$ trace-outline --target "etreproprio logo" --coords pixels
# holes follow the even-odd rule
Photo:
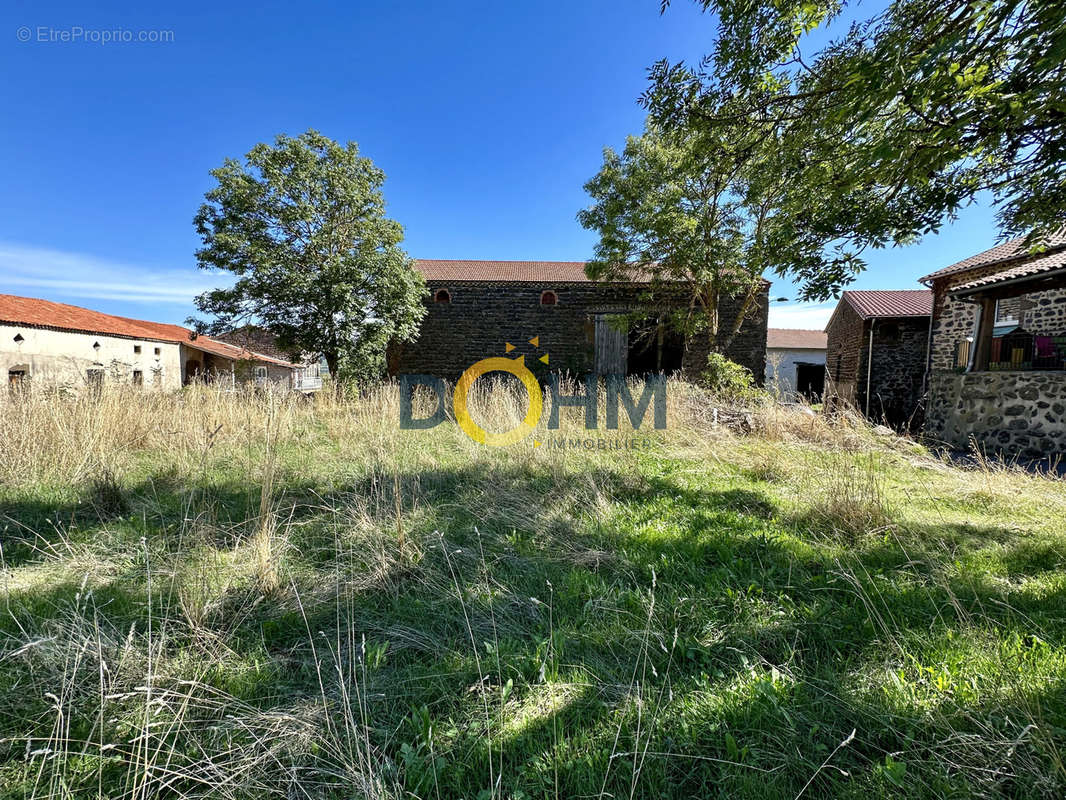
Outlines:
[[[485,445],[499,447],[515,444],[530,436],[538,425],[543,412],[544,394],[539,380],[525,365],[525,356],[515,358],[499,357],[485,358],[468,367],[456,384],[453,395],[453,408],[457,424],[474,441]],[[524,419],[510,430],[499,432],[485,430],[472,418],[468,406],[468,395],[475,382],[481,377],[492,372],[510,373],[522,383],[528,395],[528,406]],[[400,401],[400,428],[407,430],[432,429],[446,420],[446,386],[443,378],[422,374],[399,375]],[[605,377],[606,400],[606,429],[617,430],[619,405],[623,405],[633,429],[639,429],[650,404],[653,409],[653,427],[662,430],[666,427],[666,381],[662,375],[646,377],[640,398],[635,402],[624,376],[609,375]],[[598,421],[598,380],[595,374],[587,374],[584,379],[584,393],[580,395],[565,395],[561,393],[559,375],[553,373],[548,377],[547,387],[552,399],[547,429],[558,430],[561,407],[584,407],[585,429],[596,430]],[[436,412],[426,417],[414,418],[413,397],[416,386],[425,387],[435,395],[437,402]],[[539,347],[539,336],[529,340],[534,347]],[[513,345],[506,343],[505,353],[515,349]],[[537,359],[548,364],[547,354]],[[534,448],[542,443],[534,440]]]

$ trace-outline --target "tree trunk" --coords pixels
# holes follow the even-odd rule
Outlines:
[[[339,393],[340,389],[340,384],[339,377],[337,372],[339,360],[338,352],[333,351],[321,353],[326,361],[331,380],[335,393]]]
[[[719,329],[719,294],[717,290],[713,288],[708,291],[705,304],[705,308],[708,319],[708,335],[709,353],[715,353],[720,352],[718,339]]]

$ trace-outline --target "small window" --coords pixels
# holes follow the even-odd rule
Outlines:
[[[540,300],[540,304],[543,306],[555,306],[558,302],[558,298],[556,293],[550,289],[542,292]]]
[[[143,371],[139,370],[134,370],[132,373],[132,381],[133,385],[139,387],[144,385]]]
[[[104,379],[104,373],[103,369],[97,368],[89,368],[86,374],[87,382],[90,392],[93,396],[98,396],[102,390]]]
[[[902,339],[902,331],[900,325],[896,323],[890,323],[883,326],[880,331],[882,339],[891,343],[899,343]]]
[[[158,357],[161,353],[161,348],[155,346],[154,351],[154,355]]]
[[[24,386],[25,386],[28,379],[28,368],[20,367],[16,367],[8,370],[8,383],[10,392],[14,393]]]
[[[451,302],[451,296],[448,290],[443,288],[436,291],[434,298],[434,303],[444,303],[446,304]]]
[[[16,344],[20,344],[24,341],[24,337],[19,333],[17,333],[13,339],[13,340]]]
[[[1020,320],[1021,302],[1022,298],[1018,297],[996,300],[995,305],[995,321],[997,325],[1010,324],[1018,324]]]
[[[264,366],[257,366],[255,369],[255,376],[257,380],[265,380],[267,377],[267,368]]]
[[[140,345],[134,345],[133,349],[135,354],[140,354],[142,351],[142,346]]]

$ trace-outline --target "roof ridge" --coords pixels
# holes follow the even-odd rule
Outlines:
[[[844,293],[892,293],[915,292],[928,293],[932,291],[927,288],[919,288],[915,289],[909,288],[907,289],[862,289],[844,290]]]
[[[504,263],[527,264],[587,264],[590,260],[579,260],[575,259],[565,260],[525,259],[473,259],[451,258],[414,258],[414,262],[435,262],[478,263]]]
[[[948,266],[932,272],[918,280],[923,283],[931,279],[947,276],[974,269],[1031,258],[1037,258],[1059,252],[1066,248],[1066,225],[1046,236],[1046,246],[1044,250],[1034,253],[1027,250],[1019,252],[1018,248],[1023,245],[1028,235],[1006,240],[966,258],[959,260]],[[991,255],[997,251],[1003,251],[1001,255],[984,258]]]
[[[890,289],[888,290],[846,290],[842,293],[840,301],[845,303],[864,319],[874,318],[909,317],[927,316],[932,313],[933,292],[929,289]]]
[[[196,342],[200,339],[217,347],[248,354],[262,360],[291,365],[291,363],[199,333],[180,325],[126,317],[71,304],[45,299],[6,294],[0,294],[0,320],[15,324],[34,325],[72,331],[82,331],[107,336],[116,336],[177,344],[185,344],[198,349]],[[16,307],[10,316],[19,318],[7,319],[2,306],[5,301]],[[54,318],[58,311],[70,317],[66,321]],[[37,309],[16,308],[28,304],[41,304]],[[185,335],[179,336],[173,331],[163,329],[176,329]]]

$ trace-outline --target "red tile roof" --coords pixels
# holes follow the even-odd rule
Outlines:
[[[0,294],[0,322],[30,325],[88,332],[105,333],[128,337],[154,339],[160,337],[144,327],[141,323],[70,305],[32,298]]]
[[[827,335],[824,331],[818,330],[790,329],[768,328],[767,333],[767,347],[785,349],[815,349],[824,350],[827,346]]]
[[[931,290],[862,290],[842,292],[842,301],[846,301],[863,319],[879,317],[905,317],[928,316],[932,314],[932,302],[933,296]]]
[[[39,299],[0,294],[0,323],[32,326],[183,344],[193,348],[234,360],[249,360],[273,363],[285,366],[293,366],[289,362],[252,352],[246,349],[195,334],[190,330],[181,326],[133,319],[111,315],[71,305]]]
[[[954,264],[930,274],[920,279],[923,283],[976,268],[1027,257],[1031,255],[1025,244],[1025,236],[1001,243],[987,250],[962,260]],[[1049,251],[1066,248],[1066,228],[1050,235],[1044,243]],[[1033,257],[1039,257],[1048,253],[1046,251]]]
[[[418,259],[414,262],[427,281],[536,282],[552,282],[565,283],[590,282],[584,271],[586,261],[499,261]]]
[[[969,290],[1050,272],[1056,272],[1066,268],[1066,249],[1064,249],[1006,264],[1002,269],[952,288],[951,293]]]
[[[288,361],[249,350],[247,348],[201,335],[183,327],[170,324],[131,320],[119,317],[121,319],[144,326],[150,331],[156,333],[156,337],[164,341],[176,341],[193,348],[234,360],[249,360],[287,366],[295,366]]]
[[[519,261],[415,259],[415,266],[423,275],[427,282],[438,283],[469,281],[473,282],[582,283],[591,282],[585,273],[586,261]],[[634,269],[632,283],[647,283],[652,279],[649,273]],[[764,284],[770,286],[770,282],[763,279]]]

